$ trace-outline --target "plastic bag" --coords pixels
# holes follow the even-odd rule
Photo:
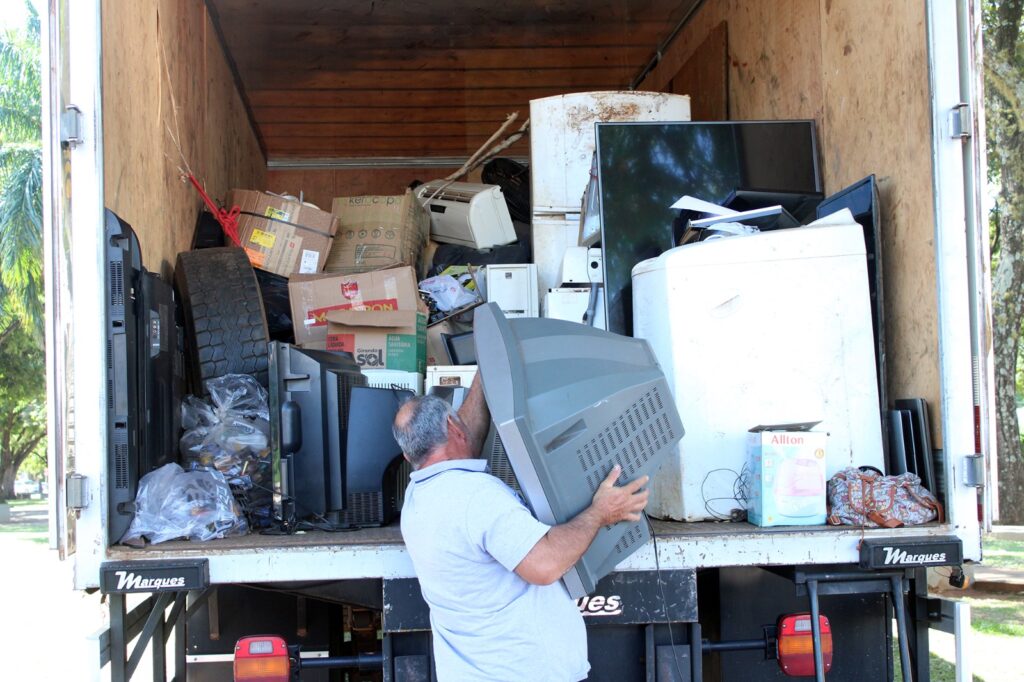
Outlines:
[[[266,392],[252,376],[233,374],[206,381],[206,385],[212,404],[193,396],[187,396],[182,404],[182,427],[187,430],[180,439],[179,447],[186,465],[193,467],[211,467],[222,473],[231,485],[249,489],[256,485],[269,487],[269,409]]]
[[[427,292],[434,301],[438,310],[446,312],[460,308],[478,301],[479,297],[474,293],[468,291],[453,277],[449,275],[440,275],[420,281],[419,286],[420,290]]]
[[[215,470],[184,471],[178,464],[169,463],[141,477],[136,498],[136,514],[127,533],[120,541],[126,544],[141,544],[144,537],[154,544],[179,538],[203,541],[247,533],[248,526],[223,475]]]
[[[210,380],[205,383],[211,403],[190,395],[182,402],[182,424],[186,431],[178,443],[187,469],[213,469],[223,475],[248,519],[250,526],[260,528],[270,524],[272,500],[272,474],[269,443],[269,408],[266,392],[252,376],[233,374]]]

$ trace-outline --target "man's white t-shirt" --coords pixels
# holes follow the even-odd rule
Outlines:
[[[486,472],[487,462],[481,459],[447,460],[414,472],[404,498],[400,527],[430,612],[436,670],[440,681],[525,681],[573,682],[584,679],[589,671],[585,626],[582,617],[561,581],[545,586],[532,585],[517,575],[513,570],[550,528],[533,517],[511,488]]]

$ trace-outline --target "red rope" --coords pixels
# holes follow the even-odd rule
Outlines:
[[[191,183],[199,193],[204,202],[210,211],[221,226],[223,231],[236,246],[242,246],[238,234],[238,228],[237,224],[241,209],[237,206],[233,206],[229,209],[220,208],[211,198],[202,187],[194,176],[190,173],[187,177]]]

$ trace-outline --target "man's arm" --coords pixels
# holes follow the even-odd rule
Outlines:
[[[458,411],[459,417],[466,429],[467,439],[472,452],[479,457],[490,425],[490,414],[484,397],[480,375],[478,370],[467,396]]]
[[[620,487],[614,485],[621,474],[621,468],[617,464],[599,487],[590,506],[568,522],[553,527],[536,544],[516,567],[515,572],[529,583],[540,585],[550,584],[561,578],[579,559],[589,547],[601,527],[625,520],[638,521],[648,499],[649,491],[640,489],[648,482],[648,477],[644,476]]]

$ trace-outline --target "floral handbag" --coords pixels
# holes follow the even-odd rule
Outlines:
[[[867,467],[859,469],[850,467],[837,473],[828,481],[827,492],[829,514],[828,523],[832,525],[851,525],[892,528],[922,524],[937,519],[943,522],[943,508],[932,493],[923,487],[918,476],[912,473],[906,473],[895,476],[882,475],[878,470]]]

